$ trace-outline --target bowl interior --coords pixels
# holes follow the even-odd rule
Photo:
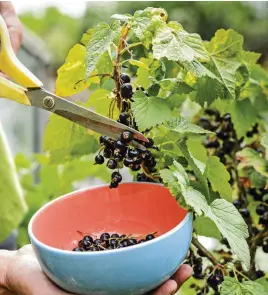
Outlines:
[[[144,183],[121,183],[117,189],[110,189],[107,185],[95,187],[75,192],[57,199],[48,204],[38,211],[32,220],[31,230],[36,239],[45,244],[59,249],[70,250],[75,247],[82,236],[89,234],[99,236],[100,233],[107,232],[112,233],[131,234],[139,236],[154,232],[159,236],[167,232],[178,225],[186,217],[187,211],[179,207],[174,198],[164,186]]]

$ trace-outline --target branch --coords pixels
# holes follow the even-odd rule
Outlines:
[[[212,253],[207,250],[198,240],[197,238],[193,237],[192,240],[192,244],[201,251],[203,255],[209,259],[212,263],[213,265],[217,266],[221,266],[221,265],[217,260],[212,254]]]
[[[256,279],[255,259],[256,251],[260,241],[261,241],[265,238],[268,237],[268,228],[266,228],[263,230],[252,239],[252,242],[250,246],[250,255],[251,259],[250,268],[248,272],[248,277],[253,280]]]
[[[124,54],[125,52],[130,50],[132,48],[137,46],[142,45],[142,42],[136,42],[138,43],[133,43],[131,44],[127,47],[123,49],[120,53],[120,55]]]

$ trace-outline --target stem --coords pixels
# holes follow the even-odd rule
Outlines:
[[[211,261],[213,265],[217,266],[221,266],[221,265],[213,255],[210,251],[209,251],[199,242],[197,238],[193,237],[192,240],[192,244],[202,252],[203,254],[204,255]]]
[[[122,36],[121,35],[120,40],[118,46],[117,45],[116,59],[114,67],[113,77],[115,81],[116,90],[116,94],[117,106],[120,111],[121,109],[121,101],[120,86],[121,88],[120,79],[120,70],[119,72],[120,63],[121,51],[124,49],[125,43],[126,38],[130,28],[128,25],[125,25]]]
[[[142,42],[136,42],[138,43],[133,43],[128,46],[121,51],[120,54],[121,55],[125,53],[125,52],[130,50],[132,48],[137,46],[142,45]]]
[[[252,239],[252,242],[250,246],[250,255],[251,259],[250,268],[247,275],[248,275],[249,278],[254,280],[255,278],[256,280],[256,276],[255,259],[256,251],[260,241],[261,241],[265,238],[268,237],[268,228],[267,228],[263,230]]]

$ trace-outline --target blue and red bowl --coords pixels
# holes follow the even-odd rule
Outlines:
[[[155,184],[141,183],[121,183],[117,189],[109,189],[108,185],[99,186],[77,191],[59,198],[47,204],[34,215],[29,224],[29,234],[35,254],[43,270],[52,281],[65,290],[76,294],[105,295],[129,295],[144,294],[160,285],[174,274],[185,258],[190,245],[192,233],[192,218],[191,214],[179,207],[174,198],[164,186]],[[104,232],[139,235],[144,235],[157,231],[157,238],[147,242],[126,248],[96,252],[75,252],[71,251],[78,243],[82,236],[89,234],[98,235]]]

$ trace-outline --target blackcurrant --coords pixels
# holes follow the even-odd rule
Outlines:
[[[128,152],[128,157],[132,159],[139,156],[139,152],[135,149],[130,149]]]
[[[133,86],[129,83],[126,83],[122,85],[120,89],[121,94],[123,98],[131,98],[133,94],[132,87]]]
[[[156,237],[152,234],[148,234],[146,237],[147,242],[148,241],[153,239]]]
[[[259,204],[256,209],[256,213],[259,215],[263,215],[268,208],[268,207],[264,206],[266,205],[260,204]]]
[[[219,115],[219,112],[216,110],[210,109],[206,109],[205,112],[205,114],[210,115],[208,116]]]
[[[156,166],[156,160],[153,158],[152,158],[148,160],[145,160],[145,166],[148,167],[152,167],[152,168]]]
[[[121,162],[122,161],[124,157],[120,152],[116,152],[115,154],[114,152],[114,158],[116,162]]]
[[[193,267],[193,271],[198,274],[202,273],[202,265],[200,264],[195,264]]]
[[[107,163],[107,167],[110,169],[115,169],[117,166],[117,162],[113,159],[109,159]]]
[[[125,143],[123,143],[123,142],[119,140],[115,142],[115,148],[121,151],[125,151],[126,149]]]
[[[144,142],[144,146],[147,148],[152,148],[154,144],[154,140],[151,138],[147,138],[148,140],[148,142]]]
[[[199,122],[199,123],[203,128],[207,130],[211,130],[212,127],[210,122],[209,119],[208,119],[204,117],[202,117]]]
[[[218,281],[215,275],[213,274],[209,276],[207,280],[208,285],[215,291],[219,290],[218,289],[219,282]]]
[[[82,239],[85,241],[89,241],[87,242],[93,243],[94,240],[93,239],[91,236],[86,236]]]
[[[95,164],[103,164],[104,162],[104,157],[101,155],[96,155],[95,160]]]
[[[130,159],[126,158],[126,160],[125,158],[123,162],[124,166],[129,167],[133,165],[134,163],[132,159]]]
[[[113,172],[111,176],[112,182],[115,182],[120,183],[122,180],[122,175],[118,172],[114,171],[116,172]]]
[[[104,144],[105,146],[110,148],[114,148],[114,141],[110,138],[106,137],[104,140]]]
[[[264,216],[261,216],[259,220],[259,224],[266,225],[268,225],[268,211],[267,211],[262,215]]]
[[[268,243],[267,243],[263,245],[262,248],[262,249],[264,253],[268,253]]]
[[[253,137],[253,132],[252,131],[248,131],[246,134],[246,136],[250,138]]]
[[[205,147],[208,148],[218,148],[220,145],[218,141],[216,140],[214,141],[206,141],[205,143]]]
[[[136,160],[135,158],[133,164],[141,164],[142,163],[142,159],[141,158],[137,158]]]
[[[120,75],[120,79],[121,83],[129,83],[130,82],[130,78],[127,74],[123,73]]]
[[[133,137],[132,138],[132,133],[129,131],[124,131],[121,135],[121,140],[122,142],[128,144],[126,143],[130,143]]]
[[[264,277],[265,273],[261,270],[257,270],[256,273],[257,278],[259,278]]]
[[[217,131],[216,133],[218,138],[219,138],[223,140],[225,140],[229,138],[229,133],[224,131]]]
[[[138,244],[146,242],[146,240],[144,239],[140,239],[142,240],[139,240]]]
[[[78,252],[83,252],[84,250],[82,248],[78,247],[75,248],[71,251]]]
[[[104,242],[100,239],[96,239],[94,242],[95,245],[100,245]]]
[[[145,182],[147,180],[147,176],[143,173],[139,173],[137,176],[137,181],[140,182]]]
[[[231,115],[230,114],[226,114],[223,116],[223,120],[226,122],[232,121],[231,120]]]
[[[104,233],[100,236],[100,240],[103,241],[108,241],[110,238],[110,234],[108,233]]]
[[[228,154],[231,152],[232,152],[233,149],[235,145],[235,142],[231,141],[225,141],[223,144],[223,151]]]
[[[128,241],[126,240],[122,240],[122,242],[121,240],[119,244],[124,247],[127,247],[128,245]]]
[[[233,204],[237,209],[240,209],[242,205],[241,201],[239,200],[235,200],[234,199]]]
[[[103,151],[103,156],[106,158],[110,158],[111,157],[113,152],[112,149],[111,149],[107,147],[105,147]]]
[[[248,209],[244,208],[241,208],[243,209],[239,209],[241,210],[239,211],[241,215],[245,218],[246,218],[250,217],[250,213]]]
[[[118,186],[118,182],[111,182],[109,186],[111,188],[117,188]]]
[[[101,136],[100,136],[99,140],[100,144],[103,144],[105,140],[106,138],[107,140],[107,137],[103,135]]]
[[[118,239],[120,237],[119,234],[115,233],[116,234],[113,234],[112,233],[111,238],[115,239]]]
[[[126,235],[124,234],[120,236],[120,239],[125,239],[126,237]]]
[[[142,167],[138,164],[133,164],[133,166],[131,168],[132,171],[139,171],[141,168]]]
[[[133,238],[129,239],[128,240],[127,243],[128,241],[128,246],[136,245],[137,244],[137,240]]]
[[[129,115],[126,113],[122,113],[119,115],[119,119],[120,123],[128,123]]]

